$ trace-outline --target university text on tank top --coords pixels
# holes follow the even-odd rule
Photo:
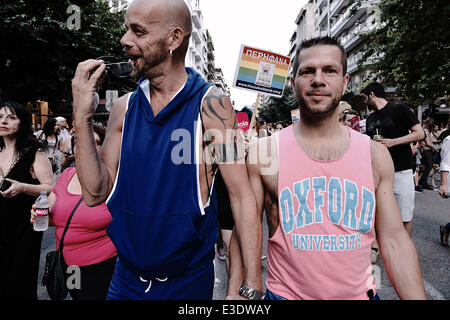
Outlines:
[[[278,186],[279,226],[268,245],[269,270],[267,280],[267,287],[278,295],[290,299],[368,299],[367,293],[370,289],[375,290],[370,259],[370,248],[375,236],[374,228],[375,214],[375,195],[370,150],[370,141],[368,137],[349,129],[350,143],[348,150],[341,158],[334,161],[317,161],[310,158],[301,148],[295,139],[293,125],[281,131],[278,138],[278,159],[279,163]]]
[[[149,99],[141,86],[145,79],[140,80],[137,90],[129,98],[130,104],[124,119],[120,160],[115,185],[107,203],[113,218],[107,231],[117,248],[120,261],[129,270],[147,281],[154,279],[164,279],[194,272],[203,268],[214,259],[214,246],[217,236],[217,216],[212,208],[217,207],[214,184],[212,187],[208,204],[204,209],[198,192],[199,174],[198,157],[199,137],[198,122],[200,105],[211,85],[206,82],[193,69],[187,68],[188,78],[184,86],[167,105],[155,116],[152,111]]]

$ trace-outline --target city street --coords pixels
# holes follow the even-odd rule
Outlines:
[[[418,252],[424,281],[424,285],[428,299],[435,300],[446,300],[450,299],[450,248],[446,248],[441,246],[439,238],[439,225],[450,222],[450,199],[444,199],[440,198],[436,191],[430,191],[426,190],[421,193],[416,193],[416,205],[413,228],[413,240]],[[382,300],[397,300],[398,297],[389,281],[385,271],[381,257],[377,261],[374,271],[375,275],[379,274],[380,286],[378,293]],[[225,263],[215,258],[215,268],[216,277],[214,293],[214,300],[219,300],[224,299],[226,295],[227,277],[225,269]],[[41,254],[41,262],[39,276],[39,282],[41,281],[46,253],[54,249],[55,245],[54,234],[54,228],[50,228],[44,235]],[[44,300],[49,299],[45,288],[39,284],[38,289],[39,299]],[[265,279],[267,272],[267,259],[262,262],[263,279]],[[263,241],[263,254],[266,254],[267,246],[267,242]],[[267,239],[267,226],[264,222],[264,239]]]

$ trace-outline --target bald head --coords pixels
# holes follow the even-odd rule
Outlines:
[[[128,12],[136,10],[145,15],[152,15],[148,17],[153,22],[163,22],[169,27],[178,27],[182,28],[186,36],[189,37],[192,31],[192,23],[190,11],[184,0],[135,0],[129,5]]]
[[[183,0],[134,0],[130,5],[128,9],[127,18],[130,16],[138,17],[141,22],[149,25],[154,24],[158,24],[167,30],[176,29],[181,37],[182,41],[181,45],[174,52],[178,56],[182,58],[184,57],[188,49],[190,36],[192,32],[192,23],[191,14],[189,8]]]

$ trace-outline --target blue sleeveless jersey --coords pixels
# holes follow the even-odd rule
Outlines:
[[[107,231],[117,249],[120,262],[128,269],[148,279],[171,277],[197,272],[214,260],[214,245],[217,239],[217,207],[216,194],[213,185],[209,203],[203,211],[199,193],[198,178],[199,170],[205,170],[204,163],[198,165],[199,135],[199,109],[203,98],[210,86],[200,75],[190,68],[186,68],[188,79],[184,87],[161,112],[155,116],[140,85],[146,79],[141,79],[137,89],[130,98],[127,112],[124,120],[120,161],[114,188],[106,203],[113,217]]]

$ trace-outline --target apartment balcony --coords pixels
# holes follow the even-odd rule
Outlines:
[[[195,29],[193,29],[192,32],[192,38],[193,38],[195,43],[200,43],[202,42],[202,38],[200,33],[199,30]]]
[[[348,8],[347,9],[333,24],[331,28],[331,36],[333,37],[337,37],[343,32],[351,26],[355,24],[355,22],[363,17],[367,12],[367,10],[370,5],[371,4],[367,2],[363,2],[356,13],[352,16],[350,18],[350,12],[352,8],[352,6]]]
[[[318,20],[318,24],[321,25],[326,24],[327,22],[326,18],[328,13],[328,11],[326,7],[325,7],[321,13],[319,18]]]
[[[335,15],[340,13],[347,3],[347,0],[335,0],[330,6],[330,18],[334,16]]]
[[[297,47],[297,44],[295,43],[294,42],[290,49],[288,56],[292,56],[296,51]]]
[[[215,49],[212,41],[210,40],[207,41],[207,46],[209,51],[214,51]]]
[[[357,71],[358,71],[358,64],[363,58],[363,52],[359,52],[354,55],[348,58],[347,61],[347,73],[351,75]],[[362,65],[365,66],[371,65],[375,63],[377,59],[375,56],[370,56],[363,61]]]
[[[195,61],[198,62],[198,61],[202,61],[203,59],[203,57],[200,52],[197,48],[198,47],[193,46],[193,48],[191,45],[190,50],[191,51]]]
[[[207,53],[207,57],[209,61],[213,61],[215,60],[215,56],[213,52],[214,51],[210,51]]]
[[[365,22],[364,24],[360,24],[355,27],[349,31],[346,35],[341,37],[340,40],[341,45],[343,46],[346,51],[347,52],[351,51],[354,48],[360,43],[362,42],[362,37],[360,37],[361,34],[366,32],[370,30],[369,29],[366,24]]]
[[[200,10],[193,10],[192,15],[192,20],[195,27],[196,28],[202,28],[203,22],[203,18],[202,14]]]
[[[320,9],[327,6],[328,4],[328,0],[317,0],[316,8]]]
[[[329,35],[329,34],[327,30],[322,30],[324,31],[320,31],[318,34],[322,37],[330,36]]]
[[[347,59],[347,73],[350,74],[350,75],[358,70],[358,62],[362,59],[363,55],[363,53],[361,52],[359,52],[352,56]]]
[[[297,31],[296,29],[290,39],[290,43],[296,42],[297,38]]]

